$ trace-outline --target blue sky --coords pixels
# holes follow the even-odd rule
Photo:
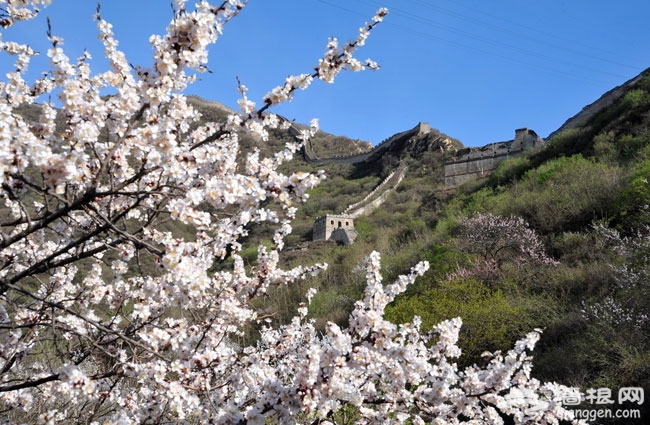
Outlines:
[[[267,91],[280,84],[287,75],[310,72],[323,52],[328,37],[334,36],[344,41],[355,37],[359,26],[370,19],[378,7],[385,6],[391,11],[382,25],[378,26],[358,55],[360,59],[373,58],[383,67],[378,72],[344,73],[333,86],[318,81],[306,92],[299,92],[291,103],[275,111],[303,123],[318,116],[322,130],[375,143],[424,121],[471,147],[513,138],[515,128],[529,127],[544,137],[599,96],[650,67],[650,3],[646,0],[609,1],[601,0],[490,1],[468,0],[250,0],[243,13],[228,25],[220,41],[212,48],[209,68],[213,70],[187,92],[234,107],[238,98],[236,76],[250,89],[249,96],[258,102]],[[99,71],[103,64],[92,17],[97,3],[89,0],[56,0],[43,11],[41,19],[4,31],[4,40],[27,40],[45,56],[45,16],[51,17],[53,33],[62,36],[70,56],[78,57],[86,47],[96,57],[93,62]],[[120,45],[133,64],[150,64],[149,34],[162,33],[171,15],[170,0],[106,0],[102,2],[103,16],[112,23]],[[0,74],[11,70],[11,63],[6,56],[0,56]],[[31,69],[35,76],[46,67],[46,63],[35,61]]]

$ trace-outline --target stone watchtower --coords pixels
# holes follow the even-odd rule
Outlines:
[[[546,142],[532,130],[527,128],[521,128],[515,130],[515,138],[511,145],[510,150],[514,152],[518,152],[522,151],[543,145]]]
[[[346,245],[352,244],[358,235],[358,234],[354,228],[354,222],[352,218],[346,215],[331,215],[319,216],[314,222],[313,235],[313,240],[334,240],[339,243]]]

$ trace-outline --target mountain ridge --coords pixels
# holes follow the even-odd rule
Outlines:
[[[415,127],[393,134],[374,146],[367,142],[350,139],[344,136],[339,136],[320,131],[316,137],[308,141],[302,151],[303,158],[307,163],[315,165],[336,164],[354,164],[377,161],[383,154],[390,154],[398,157],[410,149],[418,154],[423,151],[439,149],[443,151],[458,152],[459,156],[464,153],[485,151],[491,146],[507,146],[517,139],[500,142],[489,142],[481,146],[467,148],[460,141],[431,128],[428,123],[420,121]],[[629,80],[620,85],[613,88],[602,95],[595,101],[587,105],[543,139],[550,140],[568,130],[584,126],[588,121],[623,97],[629,90],[635,87],[644,76],[650,74],[650,67]],[[209,100],[197,95],[189,95],[189,99],[194,106],[203,111],[217,109],[221,114],[234,113],[232,109],[217,101]],[[291,128],[291,137],[297,135],[297,128],[304,128],[304,124],[294,123]],[[418,138],[420,145],[414,149],[409,143]],[[422,142],[428,136],[430,141]]]
[[[639,74],[620,85],[613,88],[602,95],[595,101],[585,106],[576,114],[568,119],[557,129],[549,134],[545,139],[550,139],[561,132],[584,125],[597,114],[601,112],[625,95],[626,92],[637,85],[645,76],[650,74],[650,68],[647,68]]]

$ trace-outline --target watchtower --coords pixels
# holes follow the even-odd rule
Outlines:
[[[327,240],[332,239],[345,245],[351,245],[358,235],[354,227],[354,219],[346,215],[332,215],[328,214],[318,217],[315,221],[313,231],[313,240]]]

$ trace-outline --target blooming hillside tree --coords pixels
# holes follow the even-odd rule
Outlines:
[[[510,260],[522,265],[529,264],[555,264],[554,260],[547,256],[542,242],[536,233],[522,217],[515,216],[507,217],[500,216],[489,213],[479,213],[473,217],[462,220],[459,230],[459,246],[465,252],[478,254],[483,261],[492,261],[498,264],[506,260]]]
[[[474,277],[480,279],[489,286],[493,285],[499,271],[504,263],[513,264],[517,267],[546,264],[551,265],[557,265],[557,262],[547,255],[543,244],[537,234],[522,217],[515,216],[505,217],[488,213],[479,213],[474,216],[463,219],[459,224],[457,240],[457,245],[462,252],[478,255],[478,260],[469,268],[461,267],[454,273],[449,276],[450,281],[457,278]]]
[[[175,13],[164,35],[151,37],[155,60],[149,69],[130,67],[108,23],[97,10],[97,28],[111,69],[93,74],[87,55],[73,61],[63,52],[63,41],[49,31],[51,70],[37,81],[26,82],[26,71],[34,52],[28,45],[1,39],[0,50],[15,57],[15,66],[0,85],[0,410],[3,423],[212,423],[328,423],[343,408],[356,410],[358,423],[502,423],[505,415],[520,423],[553,423],[574,417],[560,403],[571,389],[531,378],[530,352],[540,334],[533,331],[509,352],[490,355],[486,367],[460,370],[452,360],[460,354],[457,342],[460,318],[441,323],[433,334],[421,334],[418,321],[399,327],[383,319],[384,307],[429,267],[423,262],[391,285],[382,285],[378,253],[369,255],[365,297],[356,304],[347,330],[330,323],[324,334],[317,333],[302,307],[288,326],[263,328],[256,345],[241,347],[235,343],[247,324],[261,321],[250,302],[274,285],[288,284],[325,268],[321,265],[282,270],[278,260],[297,204],[324,176],[320,173],[281,174],[277,168],[292,157],[315,126],[270,158],[253,151],[241,157],[237,134],[244,132],[266,141],[269,129],[287,126],[270,108],[291,99],[296,90],[307,88],[314,78],[331,83],[340,71],[378,67],[373,61],[358,61],[353,55],[388,11],[382,9],[360,29],[357,39],[341,45],[331,38],[313,73],[291,76],[265,96],[258,108],[241,84],[240,110],[221,122],[198,123],[199,115],[182,94],[208,63],[208,47],[216,42],[225,25],[243,9],[246,2],[231,0],[215,5],[201,0],[194,8],[175,0]],[[257,264],[246,268],[240,255],[242,239],[253,224],[276,223],[273,247],[259,247]],[[34,16],[43,0],[0,0],[0,25],[7,27]],[[232,268],[214,267],[228,258]]]
[[[584,303],[585,307],[583,313],[586,318],[595,322],[606,323],[618,330],[624,327],[633,328],[641,331],[647,329],[650,324],[650,317],[646,312],[644,294],[648,292],[650,280],[650,229],[645,226],[632,235],[624,236],[617,230],[608,228],[601,224],[594,225],[594,232],[599,238],[597,243],[602,247],[615,253],[618,257],[618,264],[611,266],[614,277],[614,283],[610,286],[609,291],[601,300],[589,303]]]

